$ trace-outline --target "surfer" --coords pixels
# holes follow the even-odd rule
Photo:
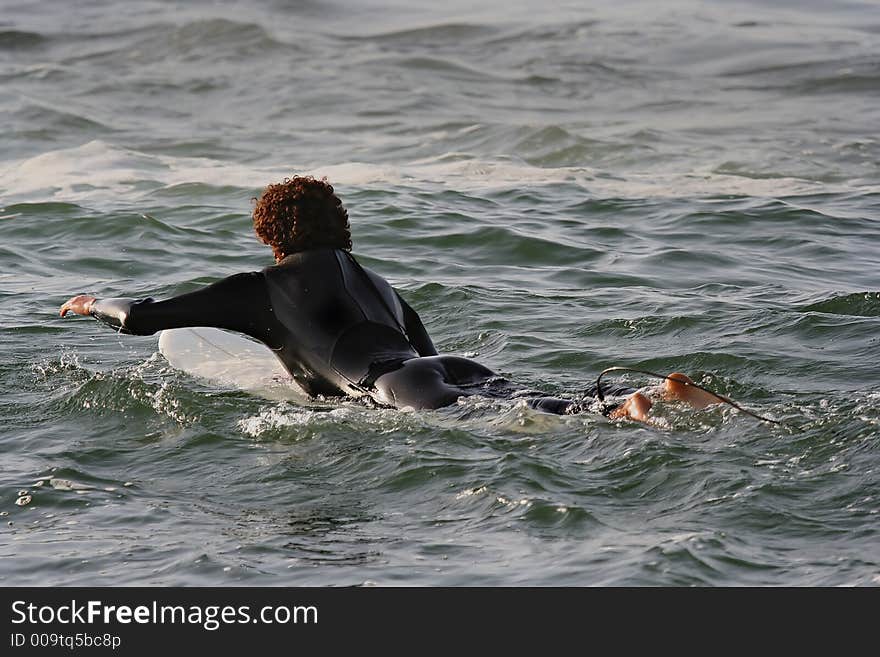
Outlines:
[[[147,336],[161,330],[185,327],[213,327],[240,332],[264,343],[275,353],[297,384],[309,395],[368,397],[381,404],[398,408],[433,409],[450,405],[463,396],[523,397],[533,409],[565,415],[590,409],[588,402],[555,398],[522,389],[477,362],[457,356],[439,355],[418,315],[384,278],[362,266],[352,255],[348,213],[326,179],[295,177],[268,186],[257,202],[252,216],[257,237],[273,249],[276,264],[257,272],[237,274],[195,291],[162,301],[115,298],[99,300],[89,295],[74,296],[59,308],[62,318],[69,312],[94,317],[122,333]],[[705,392],[689,385],[688,377],[675,372],[663,382],[663,397],[683,400],[699,408],[718,401]],[[652,402],[645,394],[629,389],[605,390],[606,394],[628,395],[625,402],[610,412],[610,417],[647,421]],[[584,396],[595,396],[595,388]]]

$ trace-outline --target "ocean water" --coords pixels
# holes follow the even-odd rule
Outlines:
[[[0,584],[25,585],[876,585],[880,582],[880,179],[880,6],[870,1],[685,2],[409,2],[390,0],[218,2],[0,2]],[[240,391],[175,371],[158,352],[156,337],[119,336],[88,318],[59,319],[56,309],[72,294],[164,297],[271,263],[271,252],[253,238],[249,213],[261,188],[290,174],[328,176],[350,212],[356,255],[392,282],[420,314],[441,351],[468,355],[528,386],[574,396],[612,364],[681,372],[788,426],[764,424],[724,406],[697,412],[657,403],[657,426],[610,422],[597,414],[554,417],[508,402],[474,398],[435,412],[377,411],[352,402],[279,400]],[[648,378],[616,376],[614,380],[647,386]]]

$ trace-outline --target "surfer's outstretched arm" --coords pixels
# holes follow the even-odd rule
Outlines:
[[[160,330],[185,327],[214,327],[242,332],[270,344],[272,331],[277,321],[272,312],[262,273],[247,273],[234,275],[199,290],[157,302],[150,298],[140,300],[120,298],[99,300],[91,296],[81,295],[72,298],[59,308],[62,318],[69,312],[94,317],[123,333],[137,335],[150,335]]]

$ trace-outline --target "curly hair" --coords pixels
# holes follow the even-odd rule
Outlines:
[[[272,247],[275,257],[279,260],[293,253],[313,248],[328,247],[349,251],[352,246],[347,211],[326,178],[318,180],[310,176],[297,176],[285,179],[282,183],[270,184],[257,201],[253,214],[254,228],[259,240]]]

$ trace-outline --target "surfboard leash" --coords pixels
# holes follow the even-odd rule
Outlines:
[[[611,406],[606,403],[604,394],[601,387],[602,378],[609,372],[629,372],[638,373],[664,380],[672,380],[701,390],[711,395],[720,401],[731,406],[740,412],[762,421],[803,432],[803,428],[793,424],[772,419],[758,414],[743,407],[736,402],[721,394],[692,382],[684,381],[651,371],[637,368],[618,366],[613,366],[603,370],[598,376],[596,382],[596,396],[602,405],[604,415],[610,412]]]

